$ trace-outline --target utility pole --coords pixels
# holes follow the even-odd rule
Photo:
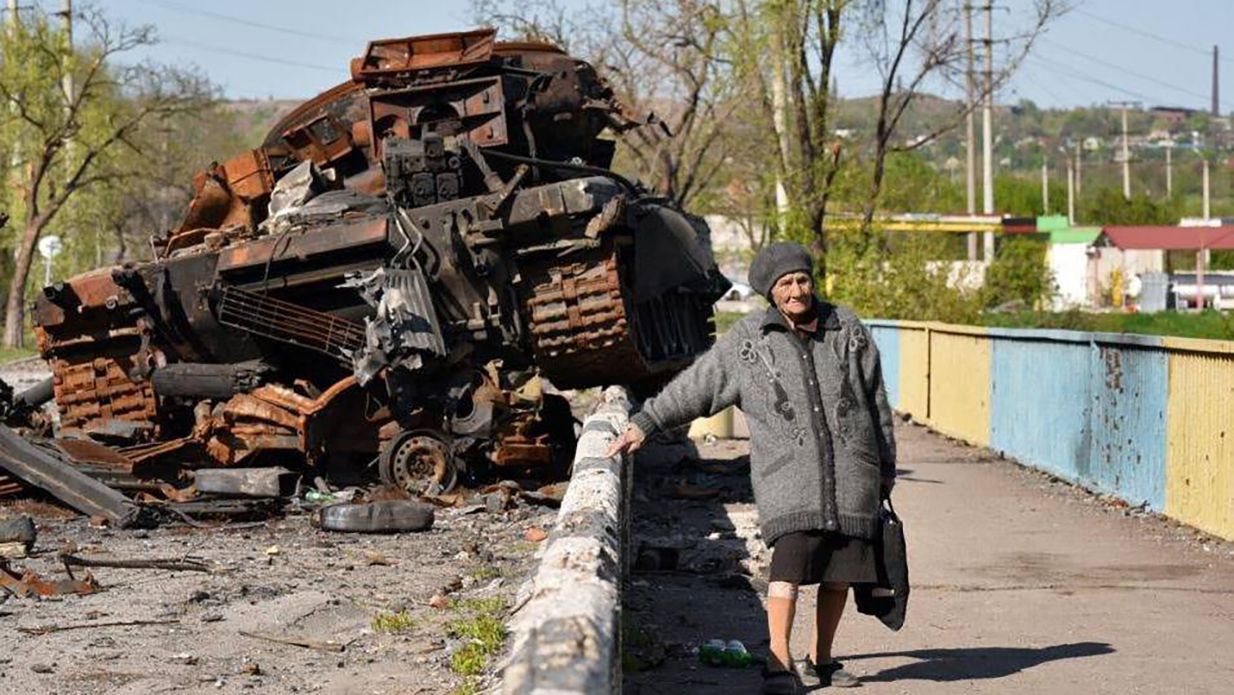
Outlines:
[[[1130,186],[1129,153],[1128,131],[1127,116],[1127,108],[1125,103],[1122,108],[1121,122],[1122,126],[1122,154],[1123,188],[1124,198],[1129,200],[1131,196]]]
[[[1220,116],[1219,99],[1219,82],[1218,77],[1219,49],[1217,45],[1214,45],[1212,55],[1212,71],[1211,94],[1211,116],[1216,117]]]
[[[62,86],[66,100],[66,108],[70,109],[74,94],[74,84],[72,71],[73,41],[73,17],[72,0],[63,0],[62,9],[60,13],[66,38],[66,51],[64,72],[62,80]]]
[[[773,124],[776,131],[777,141],[782,162],[789,162],[788,120],[787,116],[789,109],[786,71],[783,39],[780,31],[776,30],[773,36],[773,69],[772,82]],[[782,231],[789,218],[790,205],[784,181],[778,172],[778,166],[775,187],[777,211],[777,226]]]
[[[1205,265],[1206,259],[1205,238],[1208,227],[1204,225],[1199,228],[1199,248],[1196,253],[1196,308],[1202,311],[1205,307],[1205,294],[1204,290],[1205,280]],[[1209,163],[1206,157],[1202,160],[1203,218],[1206,223],[1210,218],[1210,208]]]
[[[1076,198],[1080,198],[1080,194],[1083,193],[1083,137],[1076,144]]]
[[[975,101],[974,55],[972,27],[972,5],[970,0],[963,0],[967,60],[966,74],[966,211],[971,217],[976,211],[976,178]],[[967,238],[967,256],[970,261],[977,260],[977,233],[968,233]]]
[[[1172,150],[1174,144],[1172,138],[1167,142],[1166,149],[1166,180],[1167,198],[1172,197]]]
[[[1123,101],[1119,102],[1107,102],[1112,106],[1121,107],[1122,145],[1121,149],[1122,159],[1123,187],[1124,198],[1129,200],[1131,196],[1130,177],[1130,160],[1128,126],[1128,116],[1127,111],[1129,107],[1138,107],[1140,102],[1134,101]]]
[[[1067,208],[1068,222],[1069,226],[1075,226],[1075,181],[1076,183],[1075,169],[1068,158],[1067,167]]]
[[[6,31],[10,39],[15,39],[20,23],[18,0],[7,0]],[[20,141],[14,143],[9,158],[9,164],[14,176],[18,176],[22,162]],[[15,113],[17,106],[9,103],[8,108]],[[12,185],[10,181],[4,179],[1,183]]]
[[[985,14],[985,60],[983,120],[983,214],[994,215],[993,154],[992,112],[993,92],[993,40],[992,23],[993,3],[988,0],[984,6]],[[994,236],[992,231],[984,232],[983,256],[986,263],[994,260]]]
[[[1203,205],[1202,210],[1204,220],[1210,219],[1210,189],[1209,166],[1209,162],[1206,157],[1202,161],[1202,181],[1203,193],[1202,197]]]
[[[1082,138],[1076,143],[1075,164],[1075,190],[1077,198],[1081,194],[1082,188],[1082,162],[1083,140]]]
[[[1048,164],[1044,159],[1041,167],[1043,215],[1048,215],[1050,210],[1049,203],[1048,180]]]

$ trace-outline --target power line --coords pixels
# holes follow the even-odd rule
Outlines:
[[[1149,102],[1158,100],[1144,94],[1127,89],[1103,80],[1080,72],[1071,67],[1045,58],[1037,54],[1030,56],[1030,60],[1041,63],[1052,70],[1061,72],[1065,75],[1069,75],[1073,78],[1094,84]]]
[[[1207,56],[1211,55],[1210,51],[1197,47],[1193,44],[1189,44],[1175,40],[1122,23],[1102,17],[1084,9],[1073,8],[1072,11],[1108,25],[1113,26],[1162,43],[1199,54]],[[1220,60],[1230,62],[1234,61],[1226,57],[1221,57]]]
[[[1020,73],[1032,83],[1032,85],[1041,90],[1054,99],[1060,105],[1066,101],[1056,92],[1042,82],[1038,81],[1034,75],[1027,73]]]
[[[357,48],[368,43],[364,40],[344,38],[334,35],[330,35],[298,30],[276,25],[272,25],[232,16],[200,8],[162,0],[138,0],[140,3],[187,14],[193,14],[235,24],[299,37],[325,41]]]
[[[1145,74],[1133,71],[1125,67],[1082,52],[1041,37],[1039,41],[1063,51],[1085,59],[1108,68],[1118,70],[1126,74],[1193,97],[1207,100],[1210,95],[1190,90]]]
[[[234,49],[207,44],[184,38],[169,36],[164,36],[168,42],[209,51],[213,53],[230,55],[256,61],[287,66],[317,70],[339,75],[345,71],[338,67],[331,67],[269,56],[241,51]]]
[[[1207,98],[1207,95],[1192,91],[1150,76],[1132,71],[1123,66],[1115,64],[1049,40],[1043,37],[1038,40],[1046,44],[1053,46],[1059,50],[1072,54],[1108,68],[1115,69],[1127,74],[1182,93],[1201,98]]]

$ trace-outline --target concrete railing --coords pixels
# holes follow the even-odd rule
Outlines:
[[[1227,539],[1234,539],[1234,427],[1228,413],[1234,398],[1234,342],[1059,330],[985,328],[926,322],[868,321],[882,357],[884,378],[892,406],[940,432],[997,451],[1081,485],[1148,508]]]
[[[614,438],[626,429],[631,406],[626,392],[616,387],[605,390],[599,409],[585,420],[574,460],[573,474],[554,527],[540,552],[538,568],[519,592],[517,608],[509,624],[513,643],[503,675],[503,691],[509,695],[546,694],[597,694],[621,692],[620,590],[627,556],[629,491],[632,477],[622,458],[609,459],[604,456]]]

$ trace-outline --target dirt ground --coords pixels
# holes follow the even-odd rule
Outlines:
[[[907,528],[912,589],[906,626],[896,634],[849,606],[837,640],[836,655],[863,680],[865,693],[1230,693],[1234,675],[1228,647],[1234,640],[1234,547],[1162,518],[1138,512],[906,423],[898,424],[900,480],[893,498]],[[633,573],[624,603],[627,694],[757,693],[762,685],[758,669],[720,669],[698,663],[697,644],[710,638],[741,639],[757,657],[765,655],[767,644],[763,602],[768,552],[759,538],[749,487],[747,449],[744,442],[722,441],[700,447],[701,461],[682,460],[681,453],[651,455],[636,463],[634,524],[641,571]],[[812,624],[813,589],[802,591],[793,638],[794,658],[805,656]],[[681,499],[701,491],[687,486],[721,489],[719,497],[701,500]]]
[[[523,539],[527,528],[551,528],[556,510],[525,505],[506,512],[439,510],[434,527],[427,532],[386,536],[335,534],[314,529],[307,514],[290,516],[251,528],[207,530],[179,526],[147,531],[115,531],[90,527],[84,519],[38,518],[37,557],[15,562],[51,578],[64,577],[55,555],[66,546],[79,555],[108,558],[195,557],[215,569],[210,573],[98,568],[93,573],[103,587],[101,593],[40,601],[12,598],[0,604],[0,692],[36,694],[205,692],[350,693],[462,693],[492,685],[492,675],[467,681],[449,670],[450,654],[464,642],[448,636],[450,624],[469,618],[474,599],[498,597],[509,605],[521,579],[529,574],[536,544]],[[243,632],[344,644],[342,652],[322,651],[245,636]],[[457,602],[440,610],[428,604],[442,590]],[[158,624],[108,627],[106,622],[154,621]],[[27,632],[66,626],[73,629],[39,635]]]

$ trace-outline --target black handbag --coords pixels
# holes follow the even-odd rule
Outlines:
[[[872,584],[859,584],[854,586],[854,593],[857,610],[861,613],[878,617],[890,630],[897,631],[903,626],[910,591],[906,545],[903,524],[892,506],[889,494],[884,494],[879,511],[879,531],[875,540],[876,582]]]

